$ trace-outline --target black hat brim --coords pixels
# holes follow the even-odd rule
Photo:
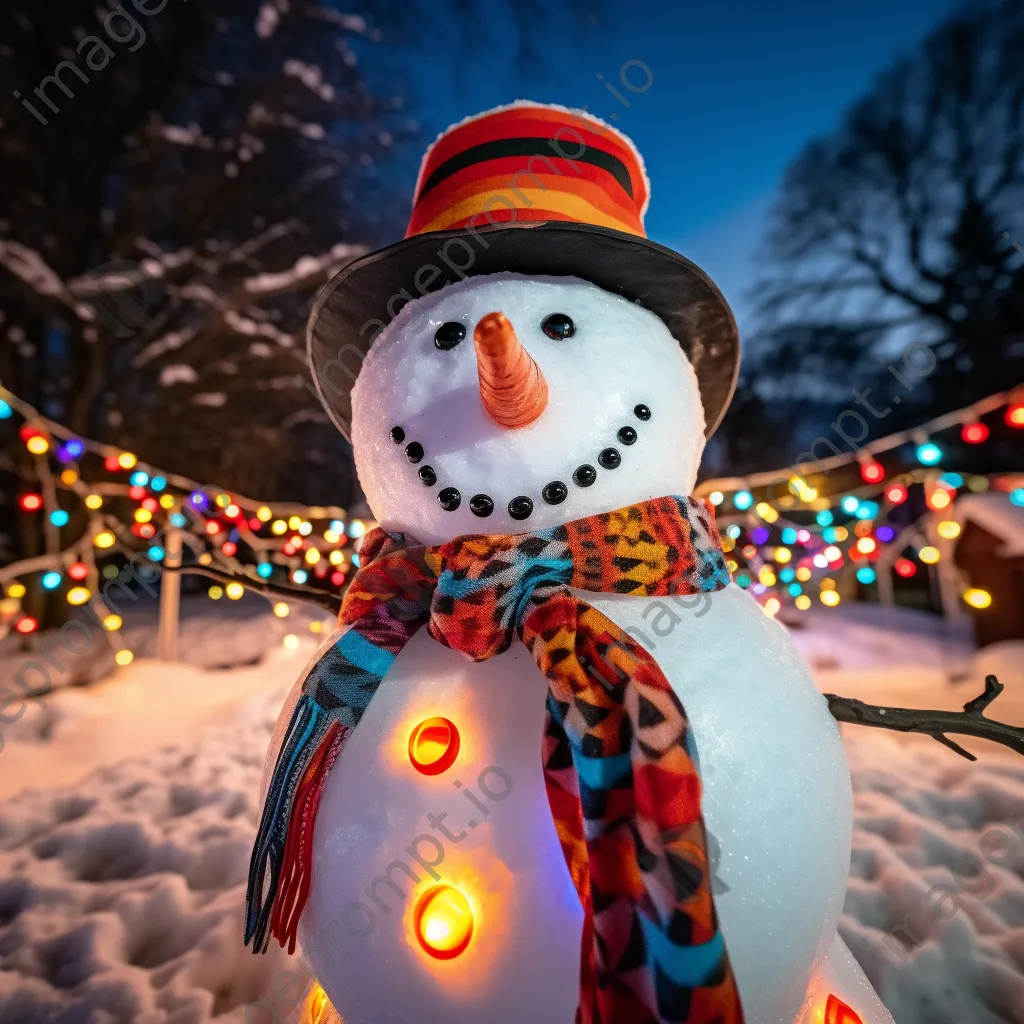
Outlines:
[[[348,440],[351,427],[351,389],[366,354],[379,330],[391,321],[405,303],[469,277],[509,272],[541,276],[576,276],[627,299],[658,315],[684,350],[696,374],[705,415],[707,437],[718,427],[732,396],[739,367],[739,337],[732,311],[715,285],[700,268],[676,252],[639,236],[587,224],[548,221],[431,232],[410,237],[349,263],[324,286],[310,315],[306,343],[317,389],[333,421]]]

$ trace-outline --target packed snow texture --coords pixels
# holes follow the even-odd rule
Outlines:
[[[482,523],[469,506],[473,494],[486,494],[494,501],[494,512],[485,520],[488,533],[521,533],[668,494],[690,494],[704,441],[704,419],[695,375],[679,345],[659,318],[631,302],[575,278],[532,278],[504,273],[469,279],[408,303],[379,336],[360,370],[353,392],[353,440],[360,482],[374,515],[387,529],[405,531],[425,543],[441,543],[455,536],[481,532]],[[494,311],[503,312],[548,382],[549,401],[539,419],[512,431],[493,421],[481,403],[473,332],[481,318]],[[552,313],[565,313],[575,322],[575,335],[561,341],[545,336],[541,324]],[[433,343],[437,329],[445,322],[460,322],[467,334],[453,349],[441,350]],[[512,519],[506,508],[518,495],[532,499],[533,511],[527,523]],[[541,491],[553,480],[568,486],[566,501],[553,507],[543,501]],[[444,511],[436,500],[441,488],[458,488],[462,500],[458,510]],[[597,469],[594,485],[582,487],[573,482],[574,470],[585,464]],[[599,455],[606,448],[617,448],[622,462],[616,469],[600,468]],[[413,441],[423,446],[422,463],[411,465],[403,448]],[[436,487],[425,487],[417,472],[426,465],[436,472]],[[636,430],[636,443],[624,444],[616,437],[623,426]],[[649,422],[638,419],[633,409],[642,402],[652,410]],[[405,441],[396,445],[390,433],[395,426],[403,429]]]
[[[316,645],[308,631],[297,651],[259,645],[260,664],[218,669],[163,665],[142,659],[99,684],[51,692],[52,729],[9,736],[0,764],[6,798],[0,806],[0,1019],[6,1024],[270,1024],[296,1020],[308,972],[276,949],[259,959],[241,946],[242,902],[264,754],[282,699]],[[846,726],[843,731],[855,784],[855,826],[850,884],[840,931],[900,1024],[1024,1024],[1024,762],[989,743],[965,741],[982,759],[972,765],[927,738],[897,736]],[[793,637],[815,663],[821,688],[880,702],[955,709],[979,692],[986,672],[995,672],[1008,689],[989,709],[989,716],[1024,725],[1024,645],[998,645],[972,657],[965,641],[937,630],[938,620],[917,613],[845,607],[813,616]],[[189,646],[189,657],[223,666],[226,639],[240,624],[224,619]],[[43,756],[18,762],[32,748]]]

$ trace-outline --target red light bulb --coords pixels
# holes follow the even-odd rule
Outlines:
[[[865,482],[872,483],[877,483],[884,479],[885,475],[884,467],[875,460],[862,462],[860,469],[862,478]]]
[[[963,425],[961,433],[962,440],[970,444],[978,444],[984,442],[989,436],[990,432],[988,427],[984,423],[978,422]]]

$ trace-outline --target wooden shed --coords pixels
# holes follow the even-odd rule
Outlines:
[[[1011,503],[1007,493],[993,491],[963,496],[955,504],[956,517],[962,527],[953,556],[955,564],[970,587],[986,591],[991,597],[991,605],[984,609],[971,608],[976,643],[980,647],[1002,641],[1024,639],[1024,509]]]

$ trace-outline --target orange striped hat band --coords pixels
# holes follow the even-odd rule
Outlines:
[[[582,112],[559,107],[520,102],[459,122],[440,135],[425,155],[416,188],[414,206],[406,237],[434,231],[533,221],[561,221],[595,225],[646,237],[643,222],[650,190],[640,155],[629,140],[610,126]]]

